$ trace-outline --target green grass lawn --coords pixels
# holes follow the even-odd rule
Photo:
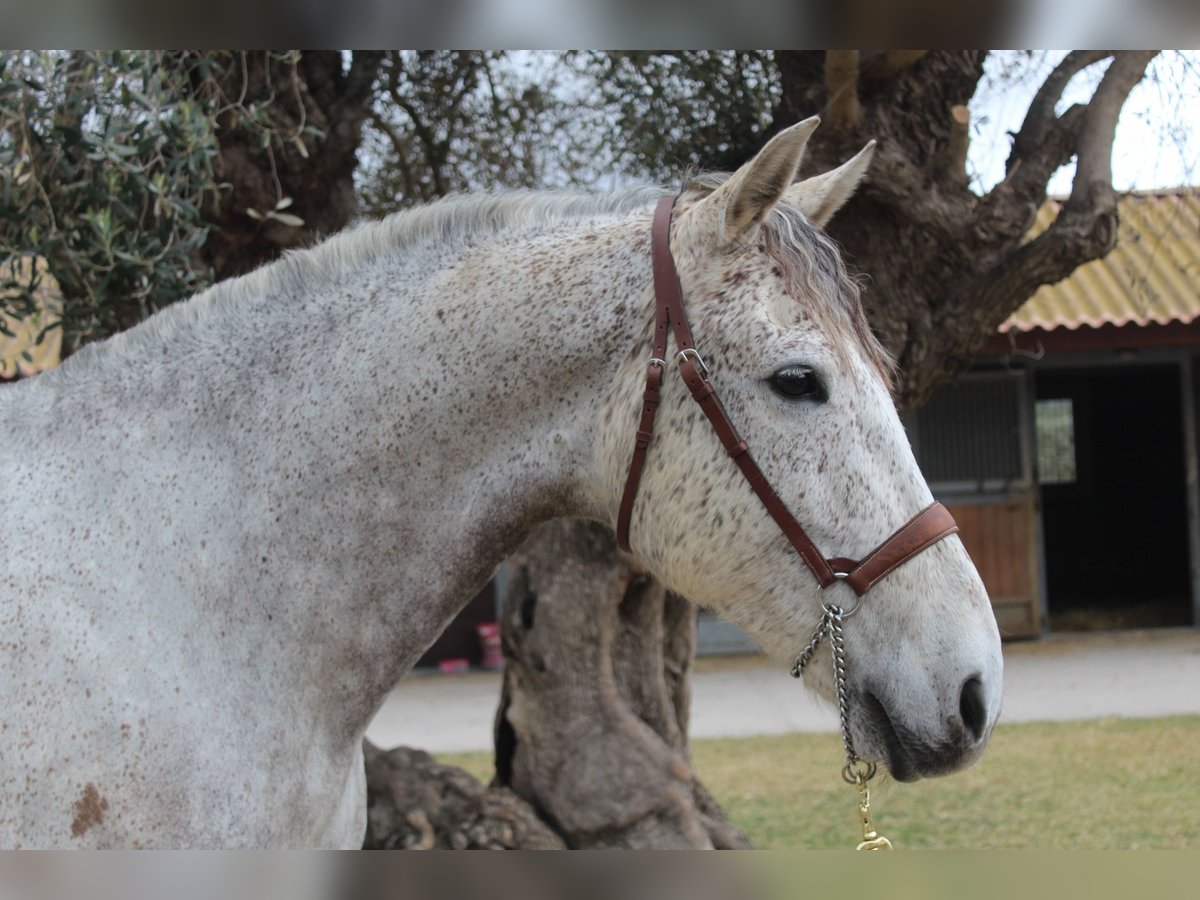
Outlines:
[[[900,848],[1012,848],[1035,849],[1200,848],[1200,715],[1154,719],[1104,719],[1079,722],[1022,724],[999,726],[983,759],[973,768],[949,777],[905,785],[878,778],[873,782],[872,807],[877,828]],[[842,848],[858,842],[856,791],[840,780],[840,736],[796,734],[738,739],[697,740],[691,748],[695,770],[727,812],[761,849]],[[490,753],[441,755],[442,761],[461,766],[486,781],[491,777]]]

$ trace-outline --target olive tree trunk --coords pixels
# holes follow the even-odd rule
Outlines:
[[[544,527],[530,540],[514,563],[504,606],[502,637],[507,666],[496,722],[496,782],[528,801],[570,847],[748,848],[746,835],[729,821],[695,775],[688,760],[687,734],[697,609],[640,570],[619,550],[609,529],[586,521],[560,521]]]

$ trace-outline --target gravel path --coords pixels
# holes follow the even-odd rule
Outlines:
[[[1200,713],[1200,628],[1056,636],[1033,642],[1008,644],[1005,648],[1005,696],[1001,722],[1083,719],[1108,716],[1151,717],[1182,713]],[[701,659],[693,679],[692,736],[700,738],[838,730],[834,709],[801,690],[787,673],[757,656]],[[404,744],[436,752],[490,749],[500,678],[495,672],[458,675],[417,674],[409,677],[390,695],[367,732],[368,738],[384,748]]]

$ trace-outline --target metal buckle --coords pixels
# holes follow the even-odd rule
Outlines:
[[[665,360],[657,357],[652,357],[649,361],[648,365],[651,366],[657,365],[660,368],[665,368],[666,362]]]
[[[676,360],[678,364],[682,365],[689,355],[695,358],[698,367],[703,376],[707,378],[710,373],[704,361],[698,352],[693,348],[687,348],[676,353]]]

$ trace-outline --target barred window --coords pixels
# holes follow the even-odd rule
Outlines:
[[[969,374],[938,390],[928,404],[906,421],[916,456],[925,478],[938,490],[955,492],[1004,489],[1028,480],[1022,448],[1021,419],[1021,382],[1014,372]]]

